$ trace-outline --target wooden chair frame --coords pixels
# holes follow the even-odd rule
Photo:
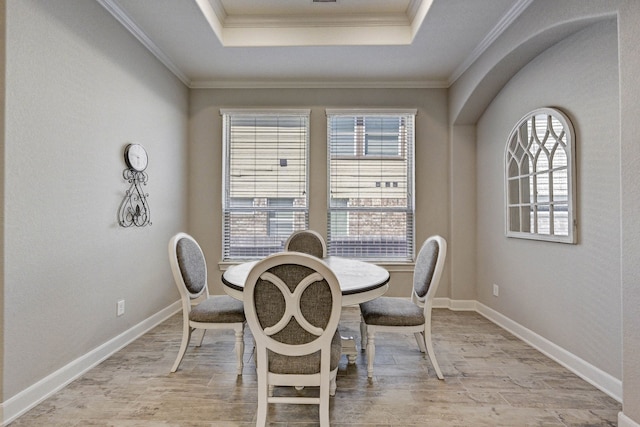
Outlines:
[[[310,404],[319,404],[320,426],[329,426],[329,397],[335,393],[335,377],[338,369],[330,370],[330,362],[331,344],[339,322],[342,307],[341,302],[342,295],[338,280],[332,270],[321,260],[311,255],[297,252],[284,252],[272,255],[257,263],[249,273],[244,288],[244,302],[247,322],[254,336],[256,347],[256,360],[258,379],[258,397],[257,426],[265,426],[267,416],[267,407],[269,403]],[[300,309],[301,298],[306,288],[319,280],[325,280],[330,287],[332,303],[330,318],[324,328],[315,327],[306,320]],[[285,315],[274,325],[265,329],[260,325],[254,301],[255,288],[259,279],[273,283],[281,291],[286,303]],[[320,372],[313,374],[279,374],[268,371],[269,361],[269,351],[288,356],[304,356],[320,351]],[[292,264],[305,266],[314,271],[297,285],[293,292],[276,276],[268,272],[271,268],[285,264]],[[317,338],[308,343],[295,345],[285,344],[270,337],[285,327],[294,317],[299,325]],[[274,386],[293,386],[298,388],[310,386],[319,386],[319,397],[285,396],[273,396],[270,390]]]
[[[438,288],[444,267],[447,249],[447,244],[445,239],[440,236],[431,236],[422,244],[421,251],[425,249],[430,242],[435,241],[438,245],[439,249],[434,271],[432,275],[428,290],[423,297],[419,297],[416,292],[416,278],[414,272],[414,285],[412,288],[411,301],[417,306],[422,308],[425,320],[423,324],[412,326],[393,326],[366,324],[363,318],[360,325],[361,333],[361,343],[362,349],[367,351],[367,365],[368,377],[372,379],[373,373],[373,367],[375,356],[375,341],[376,333],[381,332],[406,333],[413,333],[421,352],[427,353],[433,366],[437,376],[441,380],[445,379],[436,359],[431,336],[431,315],[434,297]]]
[[[223,303],[222,299],[231,298],[227,296],[210,296],[208,290],[206,267],[206,261],[204,265],[205,273],[205,281],[204,285],[200,291],[196,293],[191,293],[186,285],[177,255],[177,246],[179,241],[183,239],[187,239],[193,242],[200,251],[204,262],[204,255],[200,247],[193,237],[183,232],[175,234],[170,240],[168,247],[170,264],[174,279],[180,294],[182,307],[183,319],[183,333],[180,348],[176,359],[171,369],[172,373],[177,371],[185,354],[193,332],[197,329],[202,329],[202,334],[196,345],[198,347],[202,345],[206,330],[213,329],[229,329],[234,331],[235,335],[235,350],[237,361],[237,374],[241,376],[243,368],[244,340],[244,329],[246,322],[229,322],[211,323],[199,322],[190,320],[190,314],[193,307],[210,298],[218,298]]]

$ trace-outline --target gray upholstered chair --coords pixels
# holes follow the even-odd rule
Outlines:
[[[432,236],[425,241],[420,250],[416,259],[413,280],[413,289],[410,301],[402,298],[382,297],[360,304],[361,316],[361,330],[362,348],[367,350],[368,368],[368,378],[373,377],[373,366],[375,355],[375,333],[383,332],[414,333],[417,343],[422,353],[427,352],[439,379],[444,379],[442,373],[435,357],[431,336],[431,315],[433,299],[438,287],[444,266],[447,248],[446,240],[440,236]]]
[[[257,263],[249,273],[244,286],[243,297],[246,316],[256,344],[256,362],[258,378],[258,395],[257,426],[265,426],[268,403],[319,404],[320,426],[329,426],[329,396],[335,394],[336,385],[335,380],[341,352],[341,340],[337,328],[341,312],[341,290],[335,274],[322,260],[307,254],[296,252],[284,252],[272,255]],[[274,396],[273,386],[291,386],[299,388],[310,386],[319,386],[319,396]]]
[[[179,353],[170,372],[176,372],[183,358],[189,343],[192,332],[196,329],[202,329],[202,335],[197,346],[201,345],[207,329],[232,329],[235,333],[235,348],[237,359],[237,370],[238,376],[242,374],[243,365],[245,316],[243,302],[227,296],[209,296],[207,281],[207,269],[204,255],[199,245],[189,234],[179,233],[171,238],[168,246],[171,269],[181,297],[183,317],[183,333]]]
[[[321,258],[327,257],[327,250],[326,243],[323,237],[317,232],[313,230],[300,230],[291,234],[285,243],[285,251],[293,251],[305,253]]]

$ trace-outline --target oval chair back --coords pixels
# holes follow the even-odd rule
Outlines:
[[[313,230],[300,230],[291,234],[285,243],[285,251],[295,251],[309,254],[319,258],[325,258],[327,255],[327,249],[325,240],[319,233]]]
[[[431,303],[437,291],[443,271],[446,257],[447,247],[447,243],[445,239],[439,235],[435,235],[428,238],[423,244],[416,258],[413,277],[413,285],[412,300],[421,306],[427,302]]]

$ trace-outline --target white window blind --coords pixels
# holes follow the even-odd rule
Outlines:
[[[224,165],[223,180],[223,260],[239,260],[258,259],[275,252],[282,251],[287,238],[293,231],[308,228],[308,178],[309,110],[272,110],[268,111],[222,110],[223,124]]]
[[[328,254],[370,260],[409,261],[413,259],[414,241],[414,133],[415,111],[355,111],[327,110],[329,196],[328,207]]]

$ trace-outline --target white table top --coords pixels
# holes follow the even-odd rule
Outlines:
[[[331,256],[323,259],[328,266],[332,269],[339,281],[343,296],[342,301],[343,306],[352,305],[371,300],[382,295],[388,290],[389,274],[386,269],[371,263],[340,257]],[[236,299],[242,300],[243,287],[250,270],[259,261],[251,261],[231,267],[222,274],[222,281],[225,292]]]

